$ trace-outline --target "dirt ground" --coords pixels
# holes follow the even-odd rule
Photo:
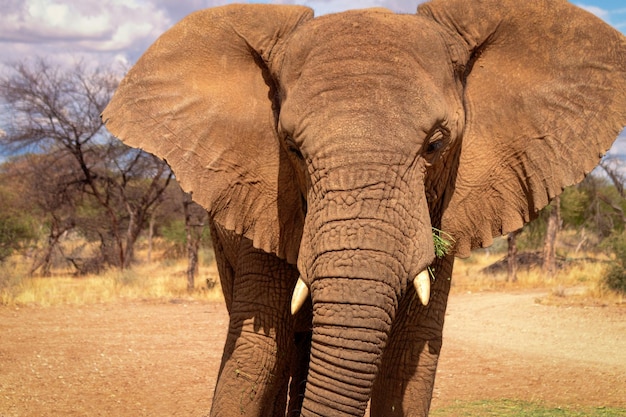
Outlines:
[[[138,302],[80,307],[30,308],[0,308],[0,417],[88,416],[206,416],[209,410],[227,324],[226,311],[221,303],[198,303],[175,300],[167,303]],[[475,294],[453,294],[450,300],[445,332],[444,347],[440,362],[433,403],[435,409],[459,400],[492,399],[504,398],[538,401],[557,406],[626,406],[626,307],[591,308],[546,306],[535,303],[538,293],[479,293]]]

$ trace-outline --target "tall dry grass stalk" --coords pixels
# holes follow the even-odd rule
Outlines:
[[[49,278],[28,277],[28,264],[16,258],[0,265],[0,305],[34,305],[43,306],[66,305],[80,305],[117,302],[123,300],[162,300],[181,299],[211,301],[223,300],[215,263],[201,266],[193,293],[187,293],[185,272],[187,267],[185,259],[177,260],[165,259],[160,262],[144,263],[124,271],[110,270],[102,274],[79,277],[61,273]],[[457,259],[452,278],[452,292],[539,290],[549,294],[553,302],[567,302],[578,303],[580,299],[591,300],[600,300],[604,303],[624,303],[623,297],[607,289],[603,281],[608,258],[595,258],[591,255],[579,255],[589,259],[576,261],[570,260],[554,277],[547,277],[537,268],[520,267],[517,282],[506,282],[506,273],[486,273],[483,269],[503,258],[503,254],[491,251],[476,251],[467,259]]]
[[[582,254],[577,258],[568,258],[554,276],[548,276],[542,272],[540,266],[532,267],[523,266],[519,268],[516,282],[508,282],[506,271],[491,273],[485,272],[485,268],[502,259],[504,254],[485,251],[476,251],[468,259],[456,259],[452,280],[452,292],[506,291],[523,290],[541,290],[548,294],[548,298],[560,303],[578,303],[585,302],[597,303],[599,299],[604,303],[614,303],[621,304],[625,302],[623,296],[609,290],[603,280],[609,265],[607,257],[588,254]]]
[[[80,305],[115,302],[125,300],[162,300],[181,299],[211,301],[223,300],[215,264],[200,267],[195,289],[191,294],[186,290],[186,262],[182,260],[174,262],[170,261],[151,265],[140,265],[124,271],[110,270],[102,274],[77,277],[69,275],[59,275],[51,277],[28,277],[24,267],[18,263],[8,264],[0,271],[0,305],[32,305],[43,306],[66,305]]]

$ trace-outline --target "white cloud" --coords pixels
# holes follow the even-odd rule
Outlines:
[[[9,61],[15,61],[34,56],[46,56],[58,61],[74,62],[79,54],[88,59],[98,59],[104,63],[124,61],[133,62],[169,27],[193,11],[210,7],[233,3],[233,0],[0,0],[0,7],[0,66]],[[349,9],[377,6],[386,7],[399,12],[414,13],[420,0],[363,0],[358,2],[354,0],[247,0],[251,2],[262,2],[288,4],[299,3],[315,8],[317,15]]]
[[[318,16],[323,14],[334,13],[350,9],[376,7],[384,7],[396,12],[405,13],[415,13],[417,9],[417,4],[422,2],[425,0],[362,0],[358,2],[351,0],[312,0],[308,1],[304,1],[303,4],[313,8]]]
[[[575,4],[579,7],[587,11],[608,22],[610,14],[609,11],[606,10],[596,6],[581,4]]]
[[[0,0],[0,55],[5,60],[18,60],[24,57],[39,55],[63,56],[70,54],[100,55],[103,62],[110,62],[116,55],[123,54],[129,62],[135,61],[155,39],[169,27],[192,11],[234,2],[232,0]],[[397,12],[414,13],[420,0],[247,0],[251,2],[290,3],[305,4],[315,9],[318,15],[354,8],[375,7],[386,7]],[[581,5],[586,9],[606,20],[623,16],[616,11],[611,12],[597,7]]]
[[[6,46],[10,45],[19,49],[20,44],[30,44],[37,48],[48,49],[57,48],[61,53],[70,49],[76,52],[103,51],[112,51],[130,48],[139,43],[149,44],[172,23],[165,11],[159,9],[152,3],[139,0],[27,0],[20,3],[15,1],[0,5],[0,42]]]
[[[626,8],[604,8],[592,5],[581,3],[574,3],[579,7],[595,15],[611,25],[624,33],[624,29],[626,29],[626,22],[625,20]],[[615,4],[608,2],[611,4],[615,5]]]
[[[2,16],[2,36],[4,40],[10,40],[18,42],[31,42],[45,40],[49,41],[99,36],[106,27],[108,20],[107,15],[91,16],[84,16],[68,4],[61,4],[45,0],[26,0],[22,7]]]
[[[626,159],[626,128],[617,139],[607,154],[610,157],[615,157],[623,159]]]

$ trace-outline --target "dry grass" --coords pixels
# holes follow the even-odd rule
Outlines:
[[[42,306],[65,305],[84,305],[98,303],[109,303],[124,300],[168,300],[177,299],[213,301],[222,299],[216,267],[214,263],[208,266],[201,266],[196,281],[195,290],[190,293],[186,290],[185,260],[140,265],[124,271],[111,270],[99,275],[90,275],[79,277],[68,275],[56,275],[52,277],[27,277],[25,266],[17,262],[8,262],[0,272],[0,305],[35,305]]]
[[[580,254],[575,258],[568,258],[563,267],[552,277],[546,276],[539,267],[519,267],[516,282],[507,282],[506,272],[488,273],[484,269],[504,258],[505,254],[486,251],[475,251],[468,259],[456,259],[452,280],[452,292],[502,291],[540,290],[549,294],[539,299],[538,302],[553,304],[586,304],[598,305],[626,303],[624,296],[609,290],[603,282],[603,277],[608,266],[606,257],[588,254]]]
[[[173,299],[218,300],[222,299],[216,267],[214,261],[200,267],[194,292],[188,293],[186,287],[186,260],[163,259],[149,264],[144,260],[131,269],[124,271],[110,270],[102,274],[79,277],[57,270],[52,278],[27,277],[27,263],[18,257],[0,265],[0,305],[37,305],[41,306],[64,305],[79,305],[114,302],[122,300],[169,300]],[[452,279],[452,292],[540,290],[549,294],[537,302],[555,304],[579,304],[590,305],[625,304],[624,296],[608,290],[602,281],[608,258],[599,258],[589,254],[577,254],[577,259],[569,259],[554,277],[546,277],[539,268],[520,267],[517,282],[506,282],[506,272],[488,273],[483,270],[505,256],[501,251],[484,250],[476,251],[467,259],[457,259]],[[212,253],[204,257],[209,261],[213,260]]]

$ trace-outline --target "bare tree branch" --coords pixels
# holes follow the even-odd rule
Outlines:
[[[14,64],[10,75],[0,79],[0,97],[10,110],[0,116],[0,124],[6,132],[0,139],[0,146],[17,155],[27,152],[46,155],[72,161],[72,176],[62,175],[53,171],[48,171],[49,180],[55,183],[55,189],[71,189],[81,193],[75,204],[89,205],[92,218],[90,224],[81,226],[86,220],[76,219],[75,225],[85,228],[85,234],[100,240],[102,256],[107,262],[125,268],[132,262],[135,242],[146,225],[151,213],[160,203],[164,191],[170,184],[172,173],[166,163],[149,154],[129,148],[113,137],[105,130],[99,115],[112,96],[118,81],[114,75],[101,69],[89,70],[82,62],[69,69],[54,66],[42,59]],[[55,214],[51,211],[47,214],[53,219]],[[42,205],[43,211],[52,209]]]

